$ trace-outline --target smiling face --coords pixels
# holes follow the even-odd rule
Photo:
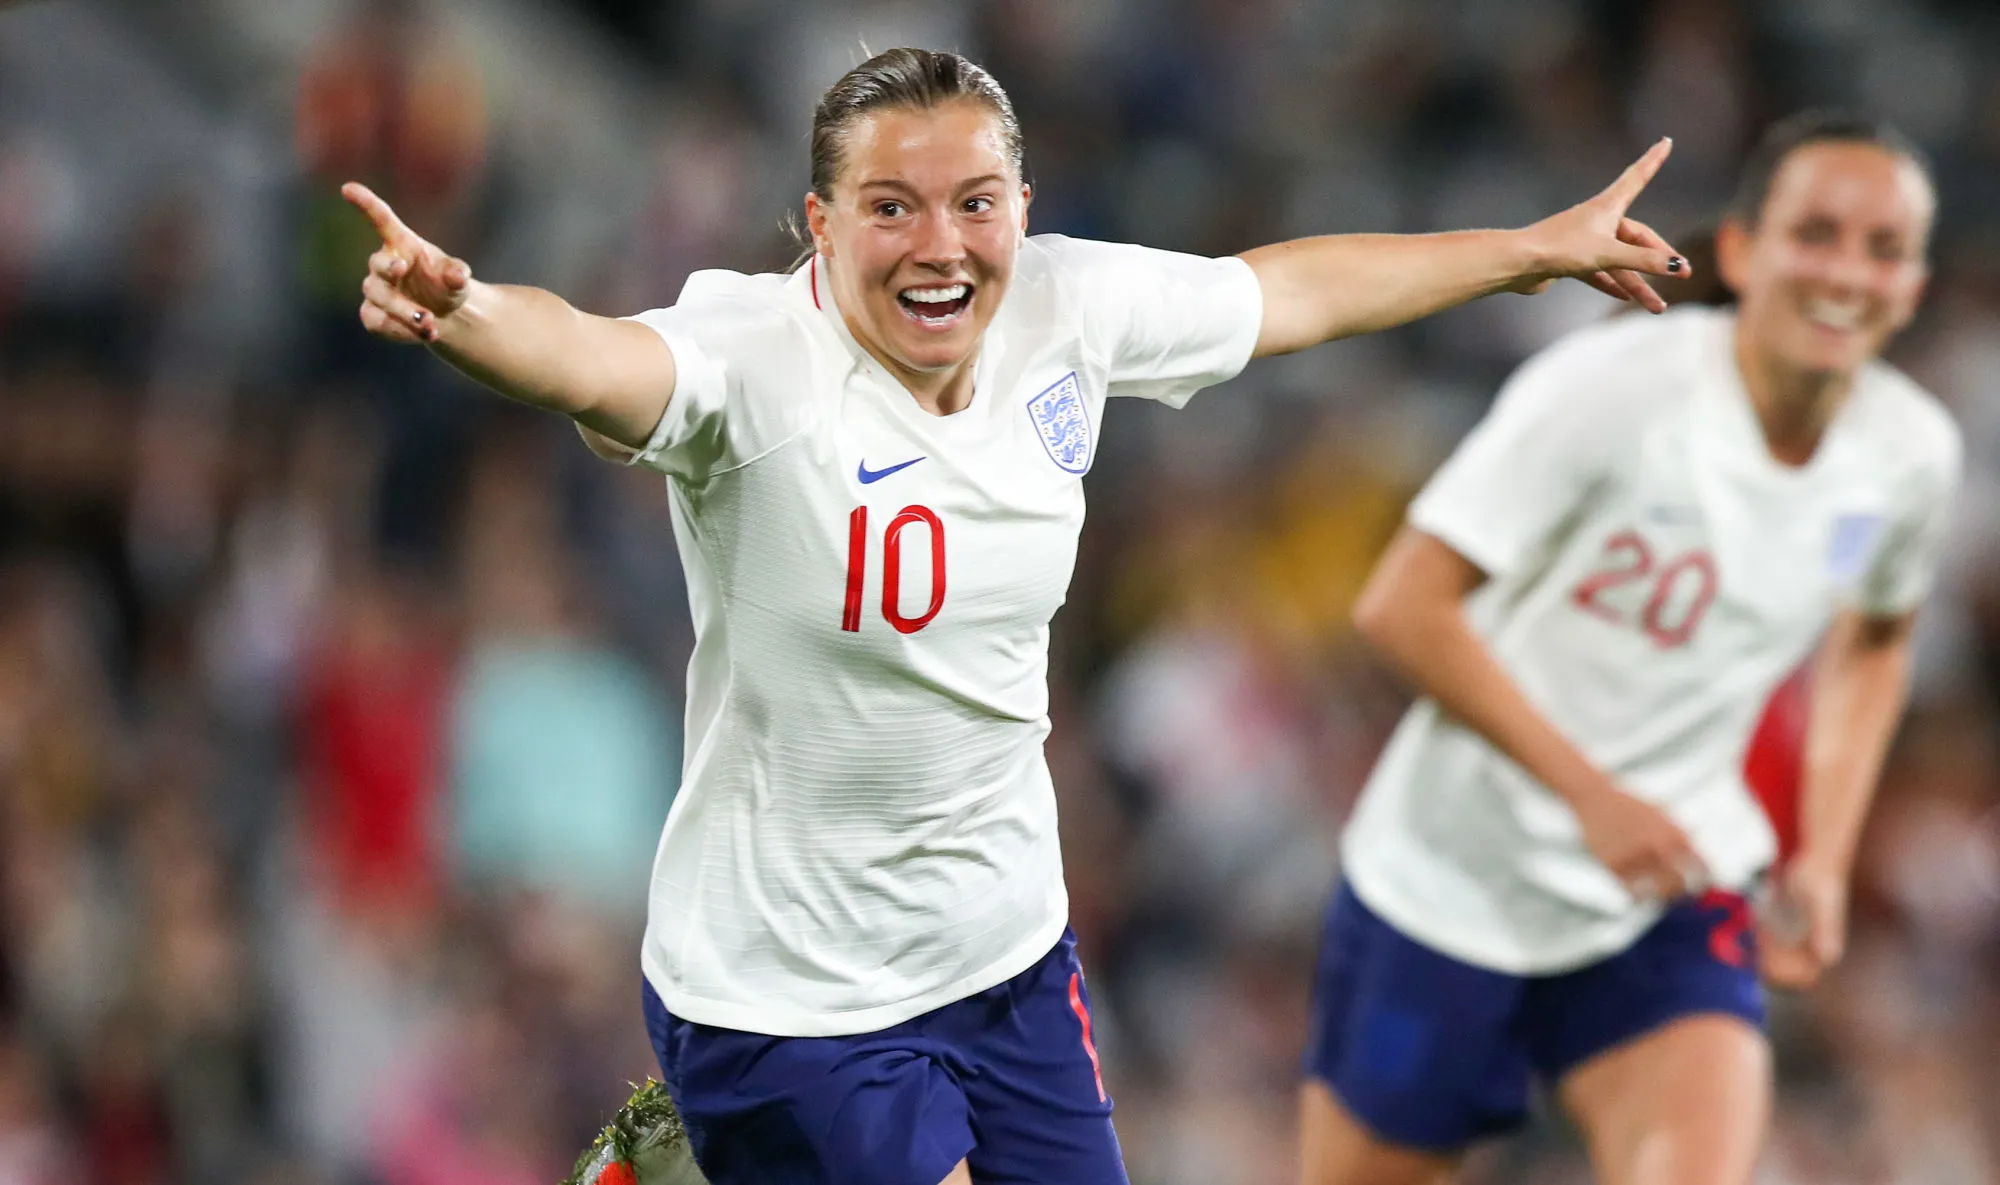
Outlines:
[[[1935,203],[1932,187],[1917,163],[1872,143],[1828,141],[1804,144],[1787,155],[1775,173],[1755,228],[1733,220],[1725,223],[1717,239],[1718,265],[1725,282],[1738,294],[1740,332],[1745,347],[1795,374],[1850,375],[1881,352],[1889,338],[1912,318],[1928,275],[1925,254]]]
[[[849,328],[868,351],[919,394],[936,391],[969,371],[980,341],[1005,295],[1025,232],[1028,192],[1011,160],[999,120],[984,104],[966,99],[927,109],[890,107],[863,114],[845,131],[830,200],[808,192],[805,209],[817,252],[828,260],[833,291]]]

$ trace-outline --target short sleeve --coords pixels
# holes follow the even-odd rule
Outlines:
[[[1942,425],[1928,458],[1911,477],[1904,500],[1893,521],[1885,525],[1882,542],[1871,559],[1858,588],[1857,609],[1874,616],[1900,616],[1915,610],[1931,590],[1948,532],[1962,465],[1962,441],[1955,426],[1939,408],[1936,413]]]
[[[1503,386],[1487,416],[1472,430],[1412,503],[1408,517],[1411,525],[1441,540],[1493,578],[1509,575],[1529,563],[1586,499],[1617,468],[1618,454],[1633,437],[1634,399],[1616,383],[1623,368],[1611,364],[1621,351],[1603,339],[1616,333],[1598,329],[1558,343],[1523,365]]]
[[[1180,408],[1201,388],[1235,377],[1249,361],[1262,325],[1262,292],[1253,270],[1239,257],[1212,258],[1150,248],[1047,235],[1034,240],[1050,252],[1057,273],[1071,297],[1073,311],[1084,323],[1086,343],[1102,355],[1109,367],[1108,395],[1147,398]]]
[[[666,342],[675,359],[676,381],[664,415],[643,448],[629,461],[695,482],[749,462],[792,435],[810,390],[810,348],[803,329],[783,307],[784,293],[778,278],[708,271],[691,275],[676,305],[627,318],[651,327]]]

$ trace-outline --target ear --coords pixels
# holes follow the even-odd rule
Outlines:
[[[1755,232],[1739,218],[1731,216],[1724,219],[1715,234],[1715,264],[1718,275],[1731,292],[1740,295],[1748,280],[1750,256],[1754,247]]]
[[[815,191],[808,191],[804,198],[804,206],[807,222],[807,227],[817,253],[831,259],[833,255],[831,239],[827,229],[828,205]]]
[[[1033,197],[1033,191],[1031,186],[1024,182],[1021,187],[1021,202],[1020,233],[1022,238],[1026,237],[1028,225],[1028,213]]]

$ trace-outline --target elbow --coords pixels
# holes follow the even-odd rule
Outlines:
[[[1385,657],[1392,657],[1402,615],[1398,611],[1398,603],[1385,580],[1371,579],[1364,587],[1353,608],[1351,618],[1356,634],[1376,652]]]
[[[576,429],[590,451],[600,458],[621,465],[629,465],[638,452],[577,422]]]

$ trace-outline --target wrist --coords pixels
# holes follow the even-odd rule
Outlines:
[[[1527,227],[1501,232],[1506,237],[1503,248],[1504,265],[1509,269],[1510,285],[1533,284],[1557,274],[1553,252],[1549,250],[1541,224],[1537,223]]]
[[[468,335],[476,331],[480,323],[489,321],[490,303],[496,294],[492,286],[476,280],[469,281],[462,298],[455,307],[446,312],[432,315],[436,336],[428,345],[450,349],[463,345]]]
[[[1594,768],[1586,766],[1550,786],[1570,807],[1575,814],[1585,818],[1605,803],[1622,793],[1612,780]]]
[[[1787,867],[1787,877],[1809,879],[1835,885],[1844,889],[1850,877],[1852,858],[1840,852],[1824,848],[1803,847],[1793,856]]]

